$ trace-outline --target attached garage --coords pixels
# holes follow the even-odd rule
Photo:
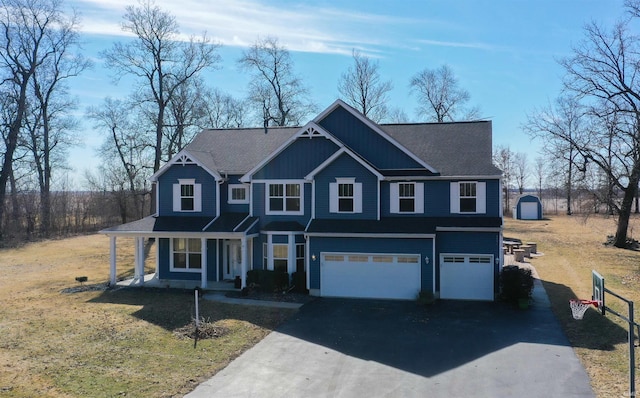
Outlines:
[[[494,300],[494,263],[493,256],[489,255],[442,254],[440,257],[440,298],[445,299],[478,300]]]
[[[393,299],[415,299],[421,287],[420,255],[416,254],[335,253],[326,253],[321,253],[320,276],[320,295],[327,297],[347,297]]]

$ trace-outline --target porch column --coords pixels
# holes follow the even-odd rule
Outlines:
[[[136,237],[136,242],[135,240],[136,248],[135,265],[135,269],[134,273],[139,285],[144,285],[144,265],[145,261],[144,250],[144,237]]]
[[[207,281],[208,277],[207,272],[208,263],[207,258],[207,238],[201,238],[201,289],[207,289]]]
[[[110,239],[110,287],[114,287],[116,283],[116,236],[111,236]]]
[[[241,288],[242,288],[246,287],[246,283],[247,263],[248,254],[247,251],[247,241],[246,237],[242,237],[244,238],[241,238]]]
[[[288,236],[288,250],[287,273],[291,274],[291,273],[296,271],[296,248],[295,235],[291,232]]]

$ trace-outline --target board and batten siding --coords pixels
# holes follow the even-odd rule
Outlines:
[[[252,178],[257,180],[264,179],[301,179],[304,177],[339,149],[333,142],[323,137],[316,137],[312,138],[304,137],[300,137],[293,142],[255,173],[253,174]]]
[[[183,165],[175,164],[168,168],[158,179],[158,216],[208,216],[215,217],[216,213],[216,204],[217,184],[214,177],[199,166],[195,165]],[[178,212],[174,211],[174,184],[177,184],[179,179],[195,179],[195,183],[201,185],[201,211],[195,212]]]
[[[322,170],[315,177],[315,217],[319,219],[376,219],[378,212],[378,181],[377,177],[349,155],[343,154]],[[355,183],[361,183],[362,197],[362,203],[361,204],[362,212],[358,213],[334,213],[330,212],[330,184],[335,183],[337,178],[355,178]]]

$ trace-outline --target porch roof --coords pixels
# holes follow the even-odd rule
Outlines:
[[[142,219],[108,228],[101,230],[100,233],[108,235],[148,235],[174,233],[204,233],[211,234],[222,233],[226,234],[233,233],[237,233],[241,234],[247,232],[255,223],[258,217],[249,217],[248,213],[223,213],[218,218],[193,216],[148,216]]]

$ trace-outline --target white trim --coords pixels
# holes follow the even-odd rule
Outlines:
[[[499,180],[503,177],[494,175],[438,175],[434,176],[388,176],[384,177],[383,181],[408,181],[406,180],[423,181],[458,180],[462,181],[466,179],[473,180]]]
[[[312,121],[299,129],[298,132],[287,140],[279,147],[266,157],[240,178],[240,182],[247,183],[251,181],[254,174],[287,148],[291,144],[299,138],[305,138],[309,137],[308,132],[311,127],[317,132],[312,136],[318,136],[320,135],[331,141],[339,147],[342,148],[344,145],[319,125]]]
[[[321,113],[313,119],[313,122],[318,123],[325,117],[339,106],[343,107],[346,110],[370,128],[406,154],[409,157],[430,171],[435,173],[439,173],[436,169],[427,164],[416,155],[411,152],[405,147],[386,133],[376,124],[367,118],[359,112],[341,100],[338,99]]]
[[[217,171],[209,169],[197,160],[187,149],[183,149],[175,155],[157,171],[149,178],[151,182],[156,182],[161,175],[169,168],[174,165],[184,165],[191,164],[196,165],[204,169],[208,173],[213,176],[216,181],[222,180],[222,177]]]
[[[249,204],[249,185],[242,183],[240,184],[228,184],[227,189],[227,204]],[[242,189],[245,194],[245,199],[240,200],[232,198],[232,194],[234,189]]]
[[[436,227],[436,232],[500,232],[504,229],[501,227]]]
[[[486,182],[484,181],[466,180],[450,181],[450,213],[455,214],[487,214]],[[476,193],[475,197],[476,205],[476,210],[472,212],[465,211],[461,211],[460,206],[461,195],[460,192],[460,184],[475,184]]]
[[[343,154],[347,154],[374,175],[380,180],[385,177],[367,163],[359,156],[349,149],[344,146],[334,153],[328,158],[308,174],[303,178],[308,181],[312,180],[315,176],[317,174],[329,165],[334,162],[337,158]]]
[[[363,210],[362,182],[356,182],[356,177],[336,177],[334,182],[329,183],[329,213],[342,214],[360,214]],[[340,211],[339,206],[340,203],[339,186],[341,184],[353,185],[353,194],[351,198],[353,202],[353,206],[351,211]]]
[[[390,183],[390,214],[424,214],[424,183],[421,182],[405,181],[396,182]],[[401,184],[409,184],[413,185],[414,189],[413,202],[414,200],[414,210],[410,212],[406,211],[400,211],[400,194],[399,185]]]
[[[185,239],[187,240],[186,244],[187,266],[186,268],[174,268],[174,245],[172,237],[169,240],[169,271],[172,272],[198,273],[202,272],[203,263],[202,254],[202,246],[200,250],[201,260],[200,268],[192,268],[188,267],[188,254],[189,256],[188,241],[190,239],[203,241],[201,240],[206,239],[206,237],[199,236],[198,238],[194,237],[195,238],[173,237],[179,239]]]
[[[305,206],[304,200],[305,194],[305,181],[301,180],[266,180],[264,190],[264,209],[266,215],[303,215]],[[286,194],[286,185],[299,185],[300,189],[300,208],[296,211],[290,211],[286,210],[286,198],[289,198]],[[270,210],[270,198],[269,185],[283,185],[283,210]],[[294,196],[290,197],[294,199]]]
[[[435,238],[436,234],[418,234],[396,233],[345,233],[339,232],[317,233],[311,233],[307,232],[304,233],[305,237],[330,237],[347,238],[351,237],[366,238],[376,238],[409,239],[424,239]]]
[[[172,184],[172,195],[173,199],[172,208],[173,212],[184,213],[193,213],[202,211],[202,184],[196,183],[196,180],[193,178],[183,179],[185,178],[180,178],[177,183]],[[193,186],[193,210],[182,210],[182,199],[183,198],[181,188],[184,185],[189,185]]]

